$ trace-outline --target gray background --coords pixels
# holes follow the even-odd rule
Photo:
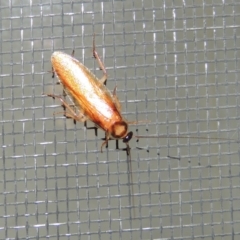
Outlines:
[[[62,112],[59,101],[42,96],[42,92],[62,94],[61,87],[56,85],[49,72],[51,68],[50,58],[53,51],[60,50],[70,54],[75,49],[75,56],[100,77],[101,73],[92,57],[92,35],[96,34],[97,49],[105,64],[109,76],[107,84],[110,90],[117,86],[123,114],[129,121],[140,120],[151,120],[131,127],[132,132],[143,135],[188,134],[196,136],[239,139],[239,60],[240,5],[238,1],[155,0],[97,1],[1,1],[0,12],[0,63],[0,120],[1,124],[0,139],[0,239],[187,239],[237,239],[240,234],[240,174],[239,145],[229,140],[179,139],[168,138],[131,140],[135,209],[135,216],[131,215],[129,199],[128,173],[125,151],[117,151],[113,140],[102,154],[100,148],[104,134],[100,129],[97,136],[82,123],[73,124],[72,120],[66,119],[60,114],[53,116],[54,112]],[[168,155],[182,159],[169,159]],[[119,141],[120,148],[125,146]]]

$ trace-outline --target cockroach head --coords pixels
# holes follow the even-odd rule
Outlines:
[[[112,126],[111,132],[112,138],[117,139],[123,139],[123,142],[126,143],[132,138],[133,133],[131,132],[128,133],[128,124],[124,121],[118,121],[120,122],[115,122]]]

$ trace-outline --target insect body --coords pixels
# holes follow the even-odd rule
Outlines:
[[[51,59],[54,73],[57,75],[66,93],[71,99],[75,106],[79,108],[80,113],[76,114],[72,107],[65,102],[61,97],[49,94],[49,96],[60,98],[63,104],[70,112],[65,115],[72,118],[77,121],[83,121],[90,120],[96,124],[99,127],[105,131],[106,135],[106,139],[103,143],[101,149],[107,143],[109,139],[123,139],[123,142],[126,143],[128,151],[130,150],[128,143],[132,136],[132,132],[128,132],[128,123],[121,114],[120,109],[120,104],[116,95],[116,87],[112,93],[108,90],[104,84],[106,80],[106,71],[95,50],[94,55],[100,62],[100,66],[104,69],[104,76],[100,80],[81,63],[78,60],[71,56],[62,52],[53,52]]]
[[[104,84],[107,79],[107,75],[106,70],[95,49],[95,43],[93,38],[93,54],[104,74],[102,78],[98,79],[89,69],[72,56],[61,52],[53,52],[51,59],[53,69],[53,73],[57,75],[63,87],[65,95],[67,94],[75,108],[77,108],[78,113],[67,103],[63,97],[52,94],[46,94],[49,96],[55,98],[59,98],[67,112],[65,112],[65,116],[73,119],[77,121],[85,122],[86,120],[90,120],[98,127],[104,130],[106,136],[104,141],[101,146],[101,152],[104,145],[107,144],[110,139],[122,139],[125,144],[128,157],[129,182],[132,182],[132,172],[129,142],[133,135],[133,133],[128,131],[128,124],[136,124],[136,122],[129,122],[125,120],[121,114],[121,106],[116,94],[116,87],[112,94]],[[133,187],[131,183],[131,189],[129,197],[134,207],[134,199],[131,200],[131,191],[133,195]]]

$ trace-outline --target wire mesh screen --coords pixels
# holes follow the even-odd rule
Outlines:
[[[236,239],[240,234],[240,175],[239,144],[231,139],[239,140],[239,93],[240,5],[238,1],[174,1],[170,0],[74,1],[0,1],[1,54],[0,91],[1,104],[0,119],[1,123],[0,186],[0,239],[188,239]],[[60,101],[41,94],[62,94],[62,87],[56,84],[57,78],[52,79],[50,57],[55,50],[71,54],[75,49],[75,56],[100,78],[102,74],[92,56],[92,41],[94,32],[96,37],[96,48],[106,67],[108,75],[107,87],[112,91],[117,85],[117,95],[122,106],[122,114],[129,121],[140,121],[137,125],[129,126],[135,135],[167,135],[161,138],[134,139],[130,141],[132,169],[134,206],[129,199],[130,185],[126,151],[120,150],[126,146],[120,141],[118,150],[114,141],[110,141],[101,154],[101,145],[105,134],[100,128],[95,135],[94,124],[88,121],[87,125],[64,118]],[[180,136],[190,135],[190,138],[170,138],[172,134]]]

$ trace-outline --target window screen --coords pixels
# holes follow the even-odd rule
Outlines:
[[[0,12],[0,96],[1,100],[0,119],[0,153],[0,239],[187,239],[237,239],[240,234],[240,191],[239,124],[240,112],[239,107],[240,5],[238,1],[152,0],[59,1],[10,1],[1,1]],[[105,133],[99,128],[95,134],[94,124],[88,121],[87,125],[64,117],[60,101],[42,95],[53,93],[60,96],[63,90],[51,73],[51,55],[55,50],[71,54],[75,49],[75,56],[101,79],[102,73],[92,55],[92,41],[94,33],[96,37],[96,48],[106,67],[108,75],[107,87],[112,91],[117,85],[117,95],[122,106],[122,115],[129,121],[137,121],[139,124],[128,126],[135,135],[158,136],[162,138],[131,139],[132,179],[134,206],[130,200],[129,169],[124,145],[121,140],[117,150],[115,141],[111,141],[101,154],[101,146]],[[171,138],[172,135],[192,137],[188,138]]]

